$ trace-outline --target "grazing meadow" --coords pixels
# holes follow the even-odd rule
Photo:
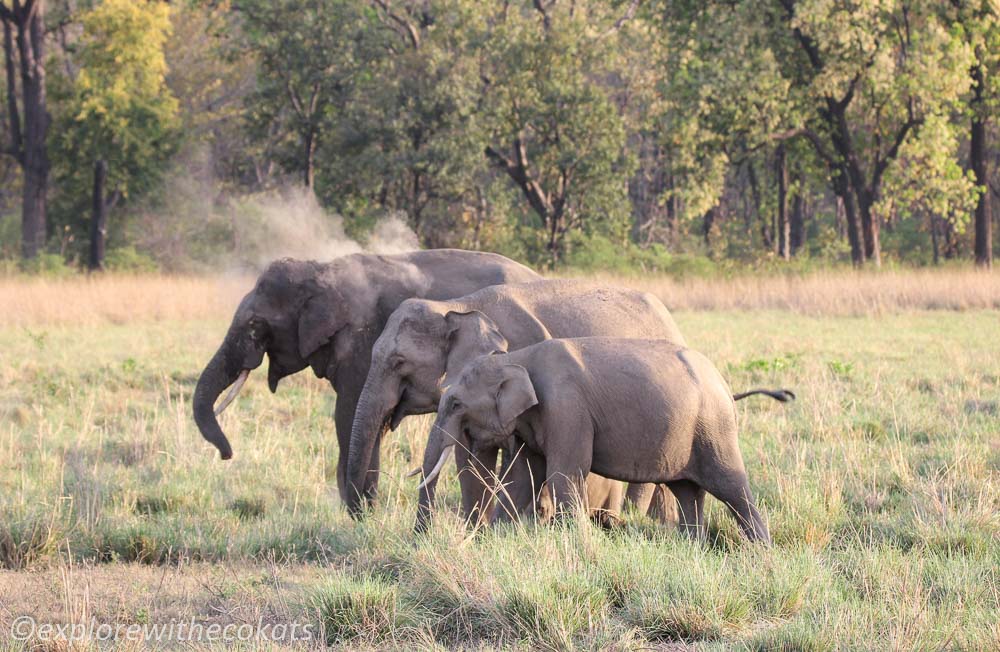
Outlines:
[[[552,525],[525,524],[471,533],[457,516],[460,494],[452,465],[443,474],[435,523],[427,535],[413,535],[417,480],[405,476],[420,461],[429,417],[408,418],[384,443],[380,502],[364,522],[352,522],[337,498],[333,391],[307,371],[284,380],[272,397],[260,369],[221,419],[236,453],[227,463],[202,439],[191,418],[190,399],[198,374],[221,340],[235,305],[251,279],[106,276],[52,280],[11,277],[0,282],[0,650],[31,649],[45,640],[15,641],[8,623],[27,615],[39,622],[163,623],[179,620],[224,624],[311,625],[308,641],[272,640],[273,647],[330,645],[350,649],[997,650],[1000,638],[1000,275],[946,271],[673,281],[654,277],[601,279],[653,291],[664,299],[691,344],[715,362],[735,391],[761,386],[790,387],[799,399],[785,406],[760,397],[739,402],[740,440],[750,480],[775,542],[772,548],[747,545],[721,504],[708,498],[709,544],[699,545],[644,517],[627,513],[623,526],[606,532],[580,516]]]

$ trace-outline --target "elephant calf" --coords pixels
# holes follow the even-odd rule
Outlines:
[[[507,354],[481,356],[472,361],[444,393],[423,462],[424,485],[432,485],[452,446],[466,437],[474,448],[501,445],[514,434],[527,448],[546,457],[546,481],[556,507],[565,508],[572,500],[586,500],[582,482],[590,471],[612,479],[638,483],[666,483],[678,500],[682,524],[691,536],[704,536],[703,505],[706,491],[725,503],[736,517],[743,534],[750,540],[770,542],[768,530],[755,507],[737,440],[736,412],[730,388],[713,365],[702,354],[666,341],[595,337],[550,340]]]
[[[444,386],[470,361],[481,354],[514,350],[554,337],[613,336],[659,338],[682,345],[685,341],[667,309],[654,296],[628,289],[599,287],[582,281],[544,280],[534,282],[488,287],[461,298],[444,301],[412,299],[403,302],[390,317],[372,349],[370,369],[360,397],[351,435],[347,478],[349,487],[360,488],[373,472],[372,463],[378,460],[373,448],[387,423],[393,430],[405,416],[432,412],[437,408]],[[489,517],[498,446],[483,446],[473,452],[463,445],[456,450],[462,488],[463,516],[472,521]],[[533,494],[527,493],[512,497],[514,515],[531,509]],[[362,492],[355,490],[347,493],[347,504],[353,515],[362,515]],[[421,507],[430,500],[421,493]],[[521,458],[516,465],[527,463]]]

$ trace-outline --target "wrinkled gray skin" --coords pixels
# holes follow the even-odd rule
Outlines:
[[[585,338],[546,341],[511,353],[477,357],[461,373],[442,397],[422,468],[426,478],[451,445],[468,440],[474,449],[505,444],[516,431],[516,441],[546,458],[546,482],[560,511],[578,500],[587,500],[582,481],[590,471],[612,479],[637,483],[666,483],[678,500],[682,525],[692,537],[704,538],[703,504],[706,491],[725,503],[736,518],[743,534],[750,540],[770,543],[768,530],[756,508],[737,441],[736,411],[729,387],[713,365],[699,353],[661,340],[608,338]]]
[[[236,380],[241,371],[258,368],[266,353],[269,359],[268,384],[273,393],[282,378],[311,366],[317,377],[328,379],[337,394],[335,421],[340,453],[337,476],[341,497],[347,495],[346,474],[349,438],[357,401],[368,373],[372,347],[390,314],[407,298],[420,297],[439,299],[458,297],[493,284],[530,281],[541,277],[515,261],[494,254],[442,249],[391,255],[354,254],[325,263],[287,259],[272,263],[258,280],[253,290],[242,299],[222,344],[200,376],[193,397],[194,418],[204,438],[217,447],[223,459],[232,458],[232,449],[213,412],[213,405],[221,393]],[[377,488],[377,472],[368,477],[362,491],[372,498]],[[378,468],[378,441],[383,429],[375,433],[374,469]]]
[[[350,442],[349,482],[360,483],[373,469],[366,465],[378,457],[372,452],[386,422],[394,428],[404,416],[435,412],[447,379],[456,376],[465,364],[480,354],[518,349],[554,337],[605,335],[664,339],[681,345],[685,342],[674,320],[660,301],[650,294],[625,289],[597,287],[590,283],[564,280],[547,280],[530,283],[491,287],[451,301],[407,300],[393,313],[373,349],[371,367],[358,406]],[[470,457],[466,446],[455,448],[463,499],[463,516],[472,522],[488,519],[492,486],[481,481],[495,475],[498,447],[483,447]],[[533,504],[530,484],[514,483],[505,513],[530,511]],[[654,490],[653,486],[635,489],[637,508],[645,513]],[[510,477],[527,475],[525,456],[515,457]],[[433,488],[420,494],[421,514],[433,499]],[[347,503],[352,513],[360,513],[361,504]],[[672,502],[668,502],[665,517],[673,517]]]

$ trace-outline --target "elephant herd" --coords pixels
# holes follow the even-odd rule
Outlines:
[[[225,338],[199,378],[193,397],[194,418],[203,436],[228,460],[233,450],[216,419],[267,353],[269,389],[274,393],[281,378],[310,367],[318,377],[328,379],[337,395],[334,414],[339,447],[337,487],[351,515],[359,519],[378,492],[381,438],[406,416],[437,412],[420,473],[417,530],[428,527],[438,475],[452,452],[457,462],[464,517],[473,525],[535,516],[545,517],[581,501],[602,524],[612,524],[625,499],[638,510],[677,524],[694,538],[704,537],[703,505],[706,491],[728,505],[748,540],[769,541],[768,531],[755,506],[738,445],[734,400],[760,393],[784,402],[795,396],[784,390],[754,390],[733,396],[721,375],[705,357],[689,348],[665,305],[648,293],[569,280],[546,280],[522,265],[496,254],[443,249],[392,255],[355,254],[324,263],[286,259],[271,264],[240,303]],[[229,393],[216,408],[216,400],[229,387]]]

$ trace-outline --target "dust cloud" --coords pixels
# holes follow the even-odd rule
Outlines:
[[[248,218],[235,222],[237,249],[253,253],[251,260],[255,267],[262,268],[272,261],[283,257],[324,261],[362,251],[383,254],[399,253],[420,249],[417,237],[399,213],[390,213],[378,221],[368,242],[364,247],[345,233],[342,216],[326,212],[309,189],[298,187],[254,199],[244,207]]]
[[[402,213],[391,213],[378,221],[367,245],[363,247],[346,235],[341,216],[328,213],[320,206],[314,194],[306,188],[296,187],[282,192],[256,199],[253,206],[247,207],[249,213],[256,213],[255,218],[238,222],[239,239],[247,249],[257,252],[255,263],[262,266],[275,259],[286,257],[317,260],[328,260],[341,256],[364,251],[382,254],[400,253],[420,249],[416,235],[406,224]]]
[[[418,240],[401,213],[389,213],[379,219],[364,245],[353,239],[345,232],[343,217],[323,209],[312,190],[293,184],[266,192],[243,194],[227,192],[213,179],[210,161],[204,153],[189,156],[184,164],[164,179],[163,193],[158,200],[138,208],[129,221],[130,241],[136,243],[137,249],[153,258],[164,271],[235,274],[257,274],[275,259],[288,258],[324,261],[359,252],[390,254],[420,249]]]
[[[285,257],[316,260],[327,260],[362,251],[360,244],[346,236],[341,216],[327,215],[312,192],[305,188],[294,188],[275,193],[240,200],[243,218],[234,220],[233,225],[237,256],[249,258],[243,262],[262,269],[271,261]]]

